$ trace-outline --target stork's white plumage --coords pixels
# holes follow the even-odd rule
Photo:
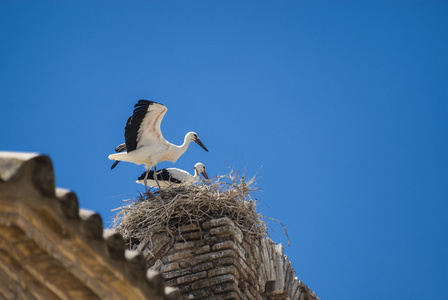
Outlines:
[[[186,171],[181,169],[175,168],[165,168],[157,171],[157,178],[158,182],[161,187],[167,187],[171,185],[184,184],[192,184],[196,182],[201,178],[199,174],[202,174],[206,180],[208,178],[205,167],[202,163],[197,163],[194,167],[194,175],[192,175]],[[150,179],[154,177],[154,172],[152,169],[149,173],[147,181],[147,185],[153,187],[157,187],[157,181]],[[144,184],[144,178],[146,175],[145,171],[138,179],[136,182],[139,183]]]
[[[190,142],[194,141],[206,151],[209,152],[199,139],[196,133],[192,132],[188,132],[185,137],[183,144],[179,146],[172,144],[165,140],[160,129],[161,122],[167,110],[165,106],[156,102],[145,100],[140,100],[134,106],[133,115],[128,119],[125,129],[125,144],[118,145],[115,150],[121,153],[115,153],[108,156],[111,160],[131,162],[137,164],[144,164],[147,170],[144,180],[146,189],[146,183],[150,169],[154,167],[154,172],[158,163],[164,161],[176,162],[179,157],[187,150]],[[116,167],[116,161],[111,168]],[[157,177],[154,178],[157,184]]]

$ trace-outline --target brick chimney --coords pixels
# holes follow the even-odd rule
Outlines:
[[[180,226],[178,236],[172,236],[167,233],[154,234],[141,241],[137,249],[145,258],[149,269],[161,272],[165,278],[167,286],[178,287],[184,299],[290,299],[311,300],[320,299],[304,283],[299,280],[288,258],[283,252],[283,245],[275,244],[269,239],[265,238],[255,239],[243,233],[229,217],[207,220],[199,224],[189,224]]]

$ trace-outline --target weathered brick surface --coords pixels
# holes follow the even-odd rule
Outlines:
[[[167,281],[167,284],[170,285],[178,285],[188,283],[190,284],[193,283],[192,285],[192,289],[193,289],[193,285],[195,282],[199,282],[199,279],[206,278],[207,276],[207,272],[205,271],[197,273],[181,276],[171,280]]]
[[[231,282],[235,283],[235,279],[233,275],[229,274],[224,274],[226,275],[222,275],[199,280],[192,283],[191,286],[192,290],[195,290],[210,287],[217,287],[226,282]]]
[[[188,225],[184,225],[180,226],[179,231],[182,233],[190,232],[192,231],[196,231],[200,230],[200,228],[198,224],[186,224]]]
[[[186,277],[184,276],[191,274],[191,268],[183,268],[179,269],[178,267],[178,269],[168,272],[164,272],[163,274],[165,279],[167,279],[167,280],[182,276]]]
[[[195,257],[190,260],[190,264],[193,266],[197,265],[197,264],[209,261],[214,261],[224,257],[237,257],[237,255],[234,251],[230,250],[220,250],[222,251],[218,251],[200,255]]]
[[[171,263],[163,265],[163,264],[160,260],[161,266],[159,270],[159,271],[164,273],[169,272],[175,270],[179,270],[180,265],[179,264],[178,262]]]
[[[183,260],[190,258],[194,256],[194,252],[192,251],[185,251],[181,252],[177,252],[162,258],[162,262],[166,263],[170,263],[178,261]]]
[[[200,228],[195,224],[186,225],[182,227],[182,238],[177,238],[173,246],[162,254],[163,265],[158,269],[164,274],[168,285],[179,287],[184,299],[247,299],[251,300],[274,299],[318,299],[314,293],[298,280],[288,258],[284,255],[282,245],[276,245],[268,239],[254,240],[250,237],[245,236],[230,218],[221,218],[207,221],[202,223]]]
[[[189,292],[184,294],[183,297],[185,299],[201,299],[209,297],[212,297],[214,294],[212,290],[208,289],[201,289],[203,290],[189,291]]]
[[[233,299],[241,299],[238,293],[234,292],[227,292],[229,293],[217,294],[216,294],[211,297],[205,298],[207,300],[216,300]]]
[[[173,249],[176,250],[181,250],[193,248],[195,246],[195,242],[184,242],[182,243],[178,243],[174,244]]]
[[[237,279],[238,275],[238,271],[235,266],[231,265],[229,266],[227,266],[213,269],[208,271],[208,276],[210,277],[214,277],[219,275],[228,274],[234,275]]]
[[[179,242],[185,241],[200,240],[202,236],[202,233],[198,231],[194,231],[196,232],[183,233],[179,236],[176,237],[176,241]]]
[[[214,268],[214,264],[211,262],[207,262],[200,264],[196,265],[191,268],[192,272],[199,272],[205,270],[213,269]]]
[[[234,236],[238,243],[241,243],[242,241],[242,234],[236,230],[235,229],[235,228],[229,225],[224,225],[226,226],[213,228],[210,230],[210,234],[214,236]]]

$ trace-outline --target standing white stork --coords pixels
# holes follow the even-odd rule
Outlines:
[[[133,114],[127,121],[125,129],[125,144],[121,144],[116,147],[116,151],[121,153],[115,153],[108,156],[111,160],[131,162],[137,164],[144,164],[147,171],[144,179],[145,187],[147,191],[147,180],[149,172],[152,167],[156,173],[157,163],[164,161],[176,162],[179,157],[187,150],[190,142],[195,142],[208,152],[208,150],[199,139],[196,133],[192,132],[188,132],[185,137],[183,144],[179,146],[172,144],[165,140],[160,129],[161,122],[167,110],[165,106],[156,102],[145,100],[140,100],[134,106]],[[154,178],[160,190],[156,176]],[[116,166],[117,162],[115,162],[112,168]]]
[[[196,182],[201,178],[199,174],[202,174],[206,180],[208,178],[205,167],[202,163],[199,162],[194,165],[194,175],[192,175],[186,171],[176,168],[166,168],[156,171],[158,182],[162,187],[167,187],[173,184],[192,184]],[[154,170],[150,170],[146,184],[152,187],[157,187],[157,182],[154,180],[149,179],[154,177]],[[145,171],[138,179],[136,182],[144,185],[144,178],[146,175]]]

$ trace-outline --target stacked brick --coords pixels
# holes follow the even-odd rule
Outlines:
[[[297,279],[291,264],[288,259],[283,253],[282,245],[276,245],[268,239],[253,239],[239,229],[231,219],[226,217],[207,221],[200,224],[192,224],[181,226],[177,237],[173,237],[166,234],[157,234],[141,242],[138,249],[146,259],[148,268],[163,273],[167,286],[178,287],[184,299],[288,299],[299,299],[304,300],[319,299],[307,286]]]

